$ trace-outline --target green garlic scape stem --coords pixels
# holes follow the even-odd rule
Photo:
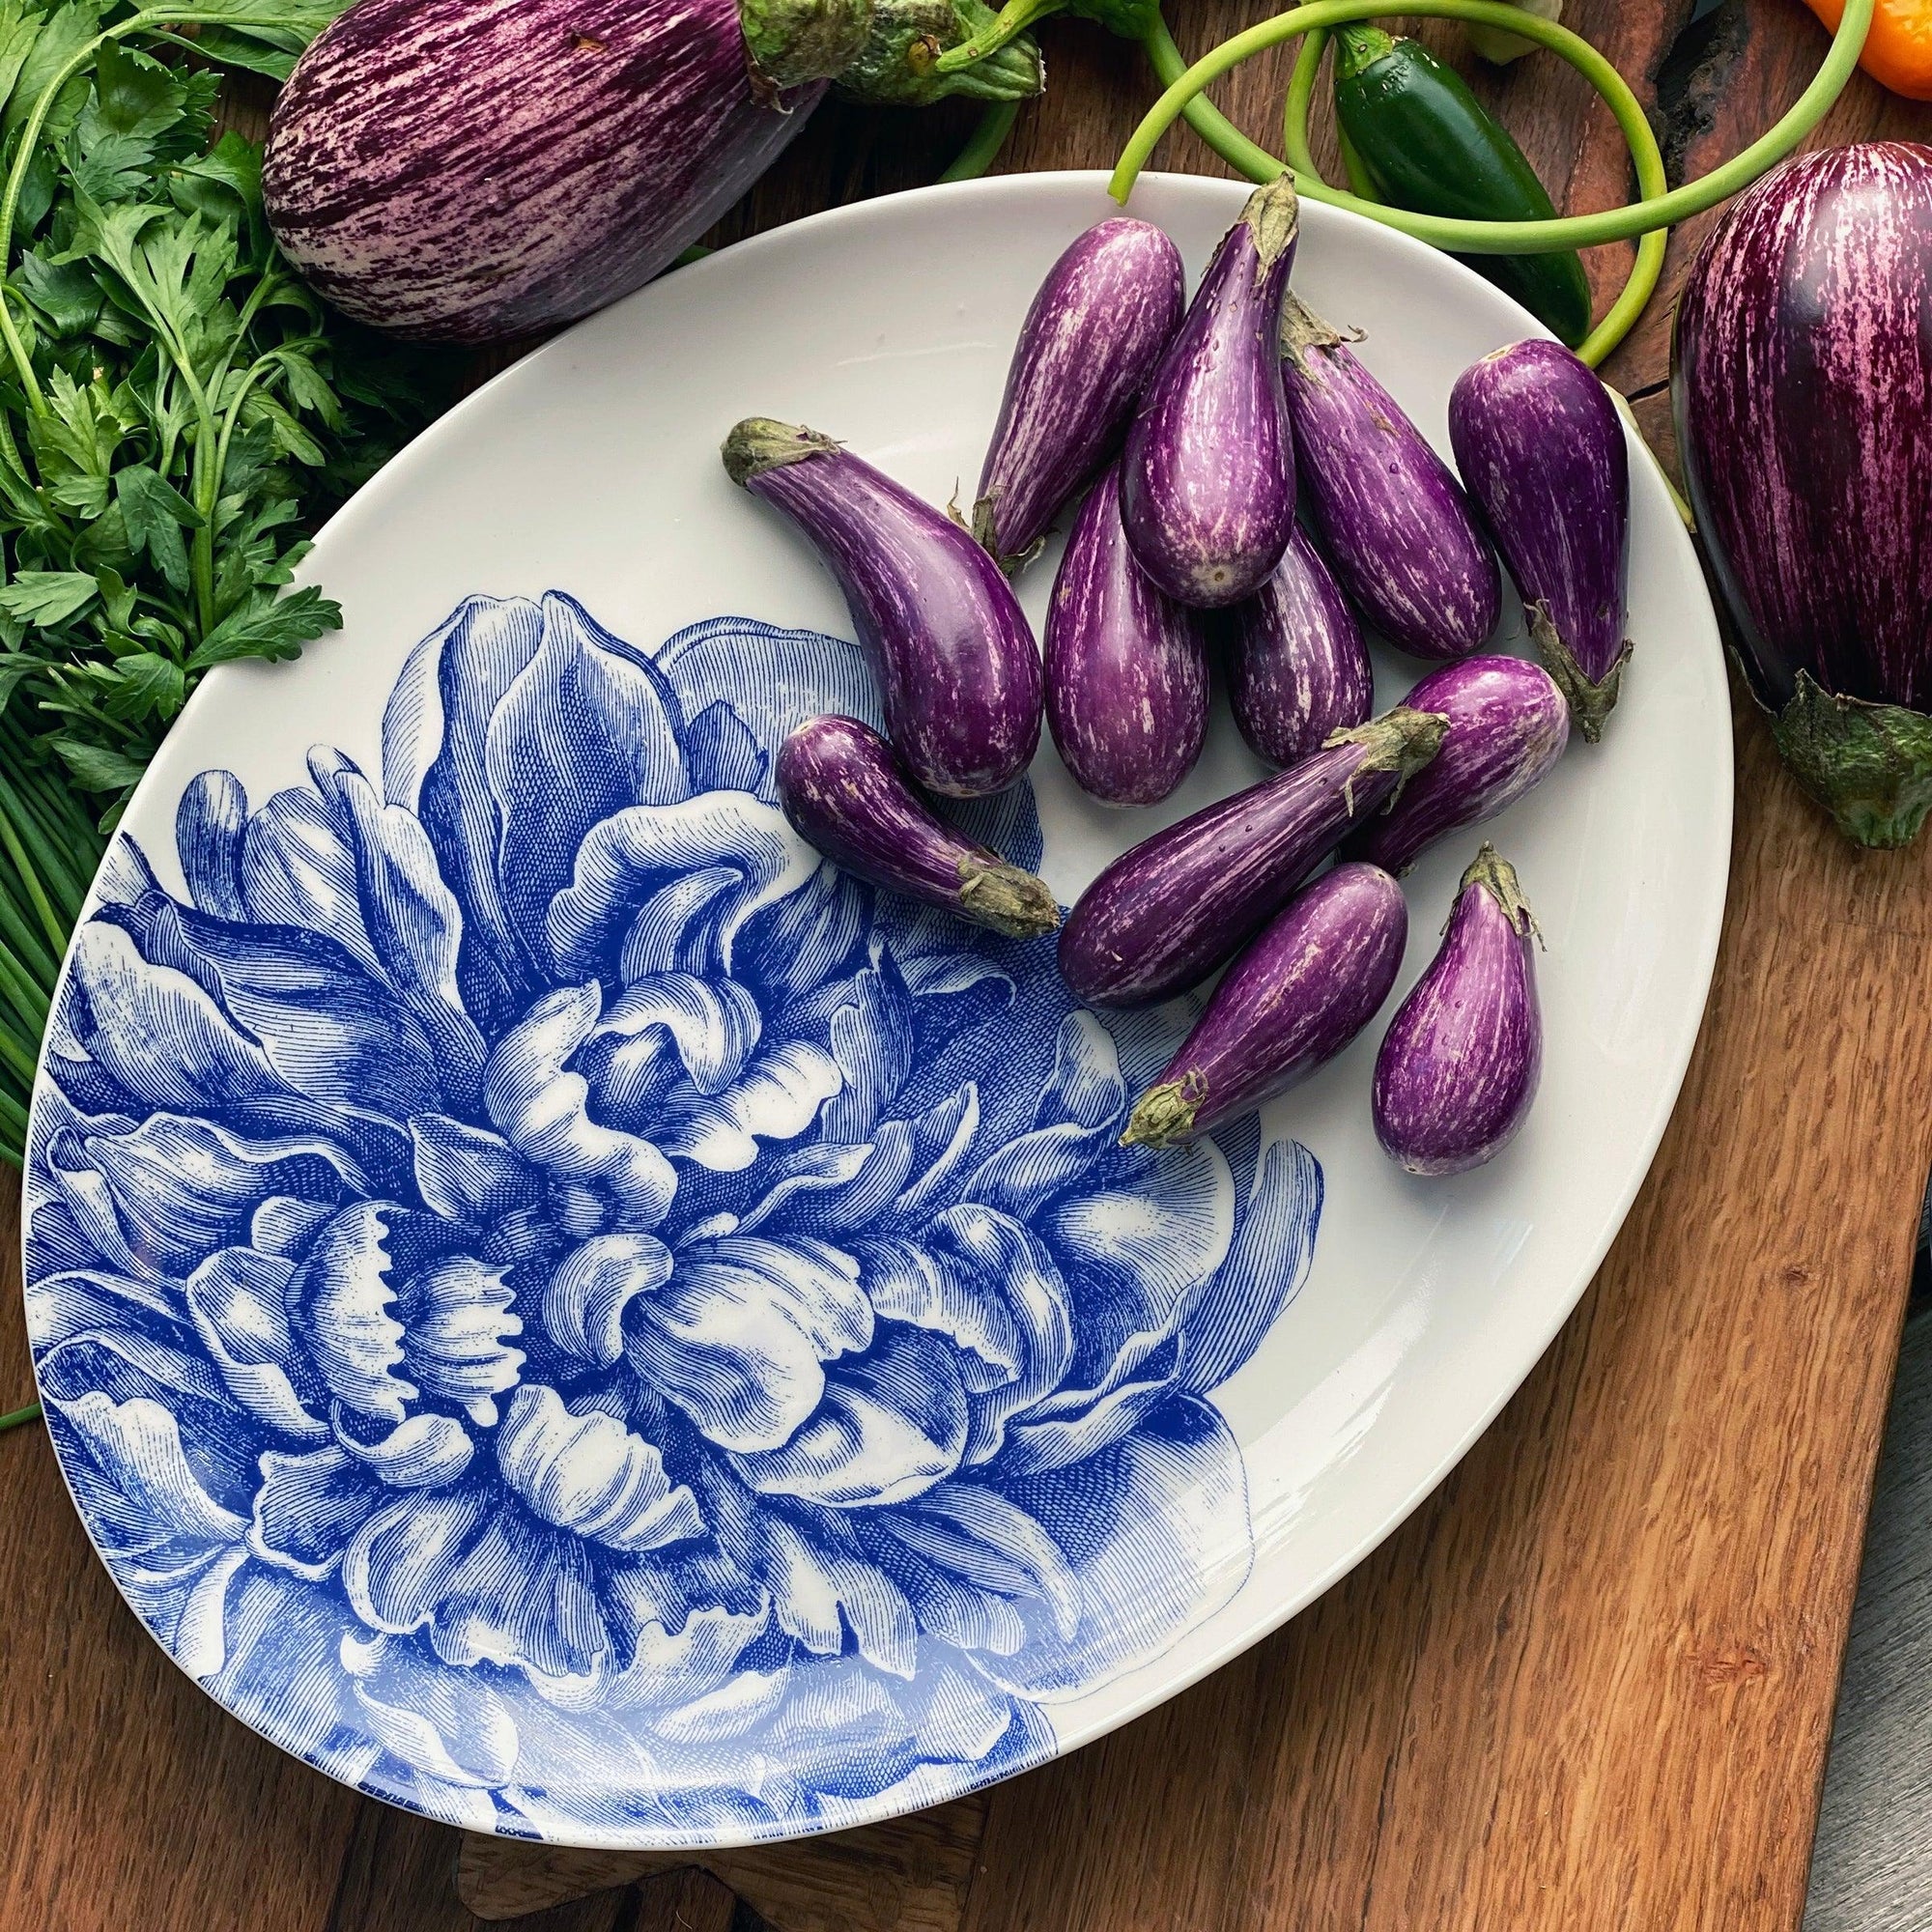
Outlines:
[[[1747,185],[1784,156],[1818,124],[1849,81],[1871,22],[1874,0],[1849,0],[1824,64],[1798,101],[1771,129],[1726,164],[1673,191],[1648,193],[1640,201],[1613,210],[1543,221],[1489,222],[1420,215],[1374,204],[1313,178],[1297,182],[1307,196],[1365,214],[1433,245],[1460,253],[1497,254],[1551,252],[1643,237],[1716,206]],[[1239,134],[1219,111],[1193,112],[1205,88],[1240,63],[1287,40],[1386,14],[1390,0],[1315,0],[1241,32],[1169,78],[1161,56],[1174,45],[1163,28],[1143,43],[1167,89],[1129,140],[1109,185],[1115,200],[1124,203],[1158,139],[1183,115],[1214,151],[1256,181],[1272,180],[1287,164]],[[1503,27],[1560,52],[1590,78],[1608,101],[1634,154],[1647,124],[1630,89],[1607,62],[1574,32],[1490,0],[1404,0],[1403,14]]]
[[[1003,47],[1041,18],[1063,10],[1066,0],[1011,0],[994,19],[965,43],[939,55],[931,70],[940,76],[962,71]]]
[[[1019,102],[1000,101],[989,104],[983,111],[972,134],[952,161],[937,178],[942,184],[976,179],[984,175],[998,157],[1011,132],[1019,112]]]

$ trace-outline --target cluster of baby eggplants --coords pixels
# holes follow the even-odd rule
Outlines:
[[[1288,178],[1255,192],[1187,304],[1179,250],[1156,226],[1118,217],[1085,232],[1055,264],[1027,315],[969,524],[932,508],[824,435],[762,418],[741,421],[724,446],[731,478],[794,518],[837,575],[879,680],[886,736],[848,717],[808,720],[781,749],[775,781],[789,822],[819,852],[862,877],[1019,939],[1054,932],[1066,985],[1094,1008],[1152,1006],[1226,972],[1164,1076],[1137,1099],[1123,1140],[1159,1148],[1259,1106],[1344,1049],[1389,998],[1407,941],[1401,875],[1435,839],[1495,815],[1553,767],[1575,725],[1594,742],[1615,699],[1629,649],[1621,631],[1629,471],[1622,425],[1597,378],[1554,341],[1527,340],[1481,360],[1455,384],[1449,425],[1465,490],[1339,332],[1288,291],[1298,222]],[[1492,1157],[1522,1124],[1541,1072],[1533,922],[1513,869],[1486,844],[1464,873],[1437,957],[1392,1020],[1376,1069],[1373,1112],[1383,1146],[1412,1173],[1460,1172]],[[923,794],[973,798],[1011,785],[1031,763],[1044,715],[1067,771],[1106,803],[1146,807],[1172,793],[1198,758],[1208,722],[1208,650],[1219,643],[1236,724],[1276,774],[1145,838],[1101,871],[1065,919],[1049,888],[939,819]],[[1038,651],[1009,582],[1083,488]],[[1361,618],[1406,653],[1437,664],[1397,706],[1376,718]],[[1520,589],[1542,663],[1483,652],[1499,619],[1501,580],[1492,539]]]

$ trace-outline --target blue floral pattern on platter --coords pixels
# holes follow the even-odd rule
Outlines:
[[[380,785],[335,750],[312,753],[307,781],[252,806],[233,775],[203,772],[177,806],[178,898],[131,837],[116,843],[58,1002],[34,1118],[27,1180],[29,1328],[50,1428],[79,1510],[121,1589],[173,1658],[232,1713],[337,1778],[463,1827],[580,1842],[686,1845],[833,1827],[953,1796],[1052,1754],[1051,1707],[1160,1654],[1238,1589],[1253,1550],[1241,1453],[1208,1393],[1245,1361],[1307,1274],[1321,1208],[1321,1171],[1305,1148],[1244,1126],[1161,1157],[1117,1146],[1127,1099],[1178,1043],[1174,1012],[1096,1019],[1065,993],[1048,941],[1012,943],[876,892],[817,863],[775,807],[770,756],[792,723],[830,708],[878,720],[868,673],[848,641],[721,618],[640,651],[555,592],[541,600],[471,598],[411,654],[383,712]],[[961,811],[968,830],[1031,867],[1042,844],[1029,786]]]

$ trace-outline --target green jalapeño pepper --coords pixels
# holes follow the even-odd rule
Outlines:
[[[1363,24],[1336,28],[1335,101],[1338,123],[1353,160],[1379,200],[1414,213],[1460,218],[1506,220],[1548,218],[1556,213],[1549,196],[1512,136],[1480,104],[1462,78],[1416,42]],[[1591,323],[1591,296],[1579,256],[1573,251],[1526,256],[1463,257],[1534,314],[1573,349],[1584,340]]]

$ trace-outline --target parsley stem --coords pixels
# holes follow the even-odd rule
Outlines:
[[[40,1405],[34,1404],[0,1415],[0,1434],[41,1417],[42,1411]]]

